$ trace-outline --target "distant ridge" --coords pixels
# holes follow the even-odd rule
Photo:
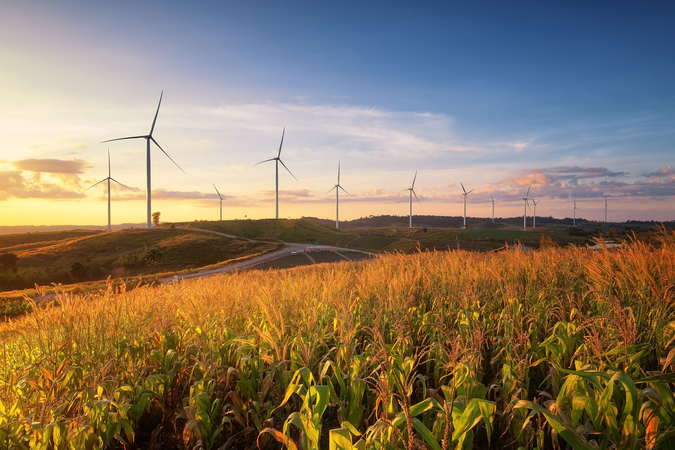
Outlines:
[[[62,231],[75,229],[90,230],[98,230],[107,231],[107,225],[26,225],[22,225],[18,226],[0,226],[0,235],[14,234],[34,232]],[[112,230],[114,231],[127,228],[142,228],[147,225],[144,223],[123,223],[125,224],[112,225]]]

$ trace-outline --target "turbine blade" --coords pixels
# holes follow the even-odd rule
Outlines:
[[[283,164],[282,165],[293,177],[294,178],[299,182],[299,181],[292,173],[283,162],[281,159],[278,159],[279,163]]]
[[[152,136],[152,132],[153,133],[156,121],[160,107],[162,99],[163,94],[163,90],[160,95],[160,97],[157,109],[155,116],[153,120],[152,126],[150,131],[149,136]]]
[[[167,152],[163,150],[163,148],[153,139],[155,138],[150,137],[150,138],[158,147],[174,164],[185,174],[187,173],[169,156]]]
[[[109,177],[111,177],[111,171],[110,156],[109,147],[108,149],[108,163],[109,173]]]
[[[133,189],[123,184],[112,178],[110,178],[111,180],[120,185],[128,189],[133,191]]]
[[[337,183],[339,186],[340,182],[340,161],[338,164],[338,172]]]
[[[414,185],[416,180],[417,172],[418,172],[417,169],[411,186],[411,189],[414,189]]]
[[[472,191],[476,189],[474,188],[475,189],[471,189],[470,191],[466,192],[467,195],[471,193],[472,192],[474,192]]]
[[[338,186],[335,186],[332,188],[324,194],[324,196],[331,192],[332,190],[337,189]]]
[[[344,191],[344,192],[352,198],[355,198],[341,186],[338,185],[337,187],[340,187],[338,188]]]
[[[528,188],[526,195],[526,199],[527,198],[529,197],[530,187],[529,185]]]
[[[221,200],[222,200],[222,197],[215,185],[216,184],[212,184],[217,193]]]
[[[462,188],[464,193],[466,194],[466,191],[462,183],[460,181],[460,184]]]
[[[84,191],[81,193],[83,193],[96,186],[101,183],[105,181],[107,181],[108,178],[104,179],[96,183],[88,188]]]
[[[282,136],[279,149],[277,158],[280,158],[280,155],[282,148],[285,132],[285,126],[282,133]]]
[[[276,160],[277,159],[279,158],[270,158],[272,159],[265,160],[255,164],[256,165],[262,164],[262,163]]]
[[[150,136],[134,136],[130,137],[125,137],[107,140],[101,142],[101,143],[105,143],[114,141],[125,140],[141,138],[146,138],[146,139]]]
[[[411,189],[412,192],[415,197],[420,205],[421,205],[421,203],[414,190]]]

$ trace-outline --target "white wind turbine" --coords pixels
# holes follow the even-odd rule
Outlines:
[[[222,221],[222,204],[223,198],[216,187],[215,184],[212,184],[218,195],[220,200],[219,202],[220,216],[220,221]]]
[[[296,181],[300,182],[285,165],[281,160],[280,157],[281,152],[285,133],[285,126],[283,130],[280,146],[277,157],[262,161],[256,164],[257,165],[267,162],[272,161],[276,161],[276,219],[280,218],[279,217],[279,191],[278,186],[279,188],[278,167],[280,162],[283,166]]]
[[[151,213],[151,162],[150,141],[152,141],[184,174],[185,172],[163,149],[152,136],[162,99],[163,91],[162,91],[155,116],[152,123],[151,129],[148,135],[144,135],[118,138],[104,141],[102,143],[122,140],[137,139],[141,138],[146,139],[147,144],[146,151],[147,186],[146,194],[147,204],[147,225],[148,229],[152,228]]]
[[[412,196],[414,195],[420,205],[422,204],[414,191],[414,186],[416,179],[417,173],[417,169],[411,186],[411,187],[405,190],[411,191],[409,192],[410,198],[410,212],[409,227],[412,228]]]
[[[574,198],[574,205],[573,210],[574,214],[573,221],[573,226],[576,226],[576,208],[577,210],[576,202],[576,198]]]
[[[492,221],[494,224],[494,218],[495,214],[494,212],[495,208],[495,204],[494,199],[495,198],[491,197],[492,203]]]
[[[605,223],[607,223],[607,209],[608,205],[607,202],[607,198],[605,195]]]
[[[334,188],[336,192],[336,229],[339,229],[339,191],[340,189],[348,195],[353,198],[353,196],[346,191],[340,184],[340,161],[338,165],[337,184],[332,188],[324,195],[328,195]]]
[[[528,204],[528,200],[530,188],[529,186],[526,195],[527,196],[523,198],[524,202],[524,230],[525,232],[527,228],[526,223],[526,216]]]
[[[541,202],[541,200],[537,202],[533,197],[532,201],[533,207],[533,228],[536,228],[536,208],[537,204]]]
[[[103,182],[107,180],[107,188],[108,210],[108,232],[111,232],[111,187],[110,182],[113,181],[121,186],[131,190],[129,187],[119,182],[111,177],[111,173],[110,156],[109,149],[108,151],[108,166],[109,172],[108,177],[98,182],[86,189],[83,193]]]
[[[472,192],[475,188],[467,192],[464,187],[462,183],[460,181],[460,184],[463,190],[464,202],[464,228],[467,228],[466,218],[467,218],[466,214],[467,204],[467,198],[468,194]]]

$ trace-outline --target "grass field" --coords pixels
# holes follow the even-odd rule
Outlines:
[[[618,249],[597,251],[549,246],[534,252],[514,250],[490,254],[460,251],[388,255],[365,262],[311,266],[282,271],[250,271],[118,293],[112,287],[95,295],[58,297],[54,306],[0,326],[3,364],[0,374],[0,447],[62,448],[347,449],[613,449],[670,449],[675,447],[675,287],[675,234],[654,235],[651,245],[637,240]]]

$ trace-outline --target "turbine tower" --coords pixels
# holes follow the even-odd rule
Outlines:
[[[574,198],[574,205],[573,209],[574,214],[573,221],[573,226],[576,226],[576,208],[577,210],[576,202],[576,198]]]
[[[491,197],[492,203],[492,221],[494,224],[494,214],[495,204],[494,199],[495,198]]]
[[[533,198],[532,202],[533,206],[533,228],[536,228],[536,208],[537,204],[541,202],[541,200],[537,202]]]
[[[340,189],[346,193],[348,195],[353,198],[353,196],[346,191],[340,184],[340,163],[339,161],[338,165],[337,184],[332,188],[324,195],[326,195],[332,191],[334,188],[336,191],[336,229],[339,229],[339,191]]]
[[[185,172],[162,148],[153,137],[153,133],[161,103],[163,94],[162,90],[155,116],[152,123],[151,129],[148,135],[144,135],[118,138],[104,141],[102,143],[122,140],[137,139],[146,139],[147,144],[146,151],[147,186],[146,194],[147,204],[147,225],[148,229],[152,228],[151,213],[151,164],[150,141],[152,141],[184,174]]]
[[[276,162],[276,191],[275,189],[276,195],[276,219],[280,218],[279,217],[279,173],[278,166],[280,162],[282,165],[296,181],[300,182],[285,165],[280,158],[285,132],[285,126],[283,130],[280,146],[277,157],[262,161],[256,164],[257,165],[261,164],[265,162],[274,161]]]
[[[118,184],[126,188],[132,190],[129,187],[119,182],[111,177],[111,173],[110,156],[109,149],[108,152],[108,166],[109,172],[108,177],[98,182],[86,189],[83,193],[103,182],[107,180],[107,188],[108,210],[108,232],[111,232],[111,190],[110,181],[113,181]]]
[[[407,189],[406,190],[410,191],[409,196],[410,194],[410,211],[409,228],[412,228],[412,196],[414,195],[420,205],[422,204],[414,191],[414,186],[416,179],[417,173],[417,169],[411,186],[411,187]]]
[[[607,206],[608,206],[607,202],[607,198],[605,195],[605,223],[607,223]]]
[[[464,202],[464,228],[467,228],[466,217],[467,202],[467,198],[468,194],[472,192],[475,188],[467,192],[464,187],[462,183],[460,181],[460,184],[463,190]]]
[[[215,184],[212,184],[218,195],[220,200],[219,202],[220,216],[220,221],[222,221],[222,204],[223,198],[216,187]]]
[[[529,186],[526,195],[527,196],[523,198],[524,202],[524,230],[525,232],[527,228],[526,225],[526,216],[528,204],[528,200],[530,188]]]

